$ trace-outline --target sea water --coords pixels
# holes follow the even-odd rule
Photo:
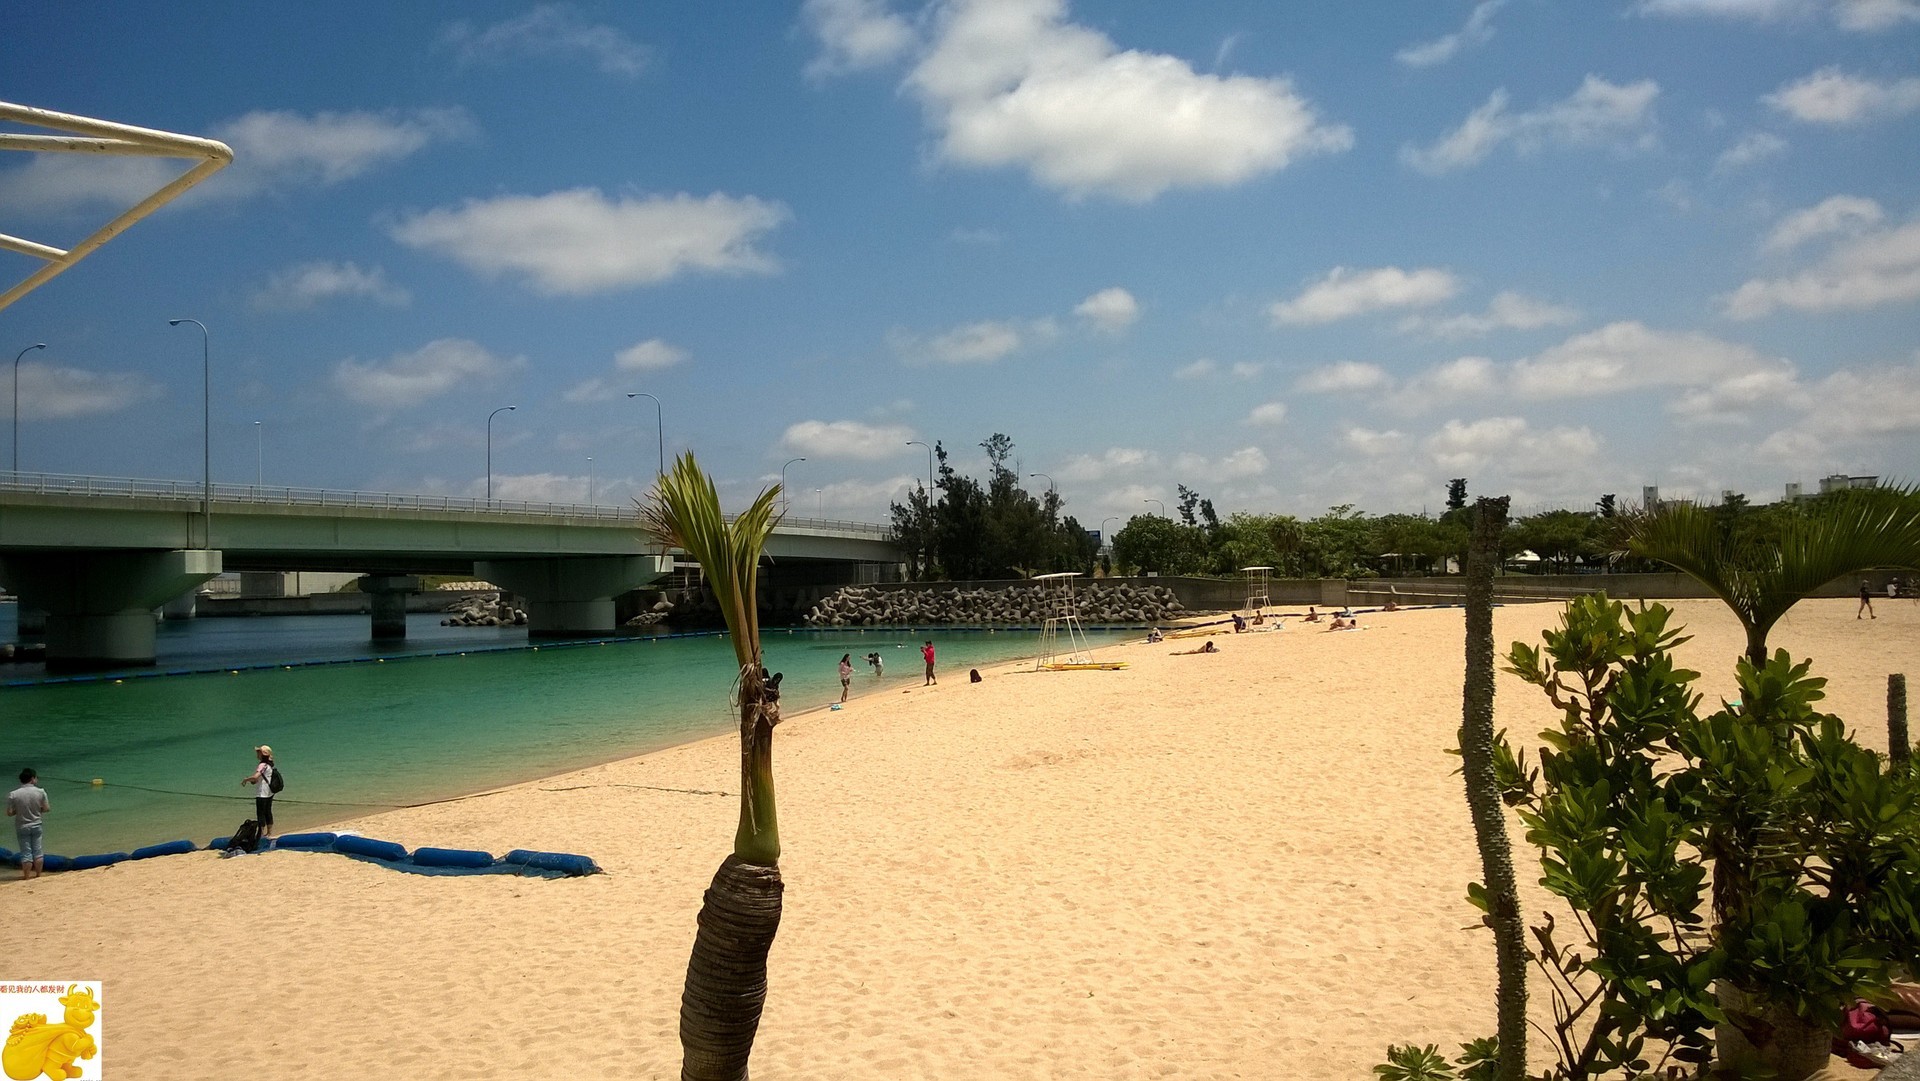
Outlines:
[[[116,851],[184,837],[201,843],[226,834],[252,813],[251,790],[240,783],[254,768],[253,746],[270,743],[289,780],[275,811],[281,832],[513,783],[737,730],[729,696],[738,671],[730,640],[723,635],[666,636],[527,646],[524,629],[440,628],[432,615],[409,618],[409,639],[382,659],[320,664],[373,655],[364,617],[299,616],[249,619],[200,619],[161,627],[156,668],[84,681],[19,683],[38,666],[0,665],[0,719],[0,779],[8,788],[21,765],[37,768],[54,808],[47,821],[47,851],[68,855]],[[782,707],[791,713],[838,701],[838,657],[853,655],[855,694],[902,689],[922,683],[921,640],[934,638],[944,680],[964,682],[968,669],[1034,655],[1035,631],[791,631],[775,628],[762,632],[767,667],[784,673]],[[880,652],[886,675],[875,677],[863,657]],[[0,605],[0,619],[11,624],[11,605]],[[12,639],[11,625],[0,625],[0,642]],[[1095,644],[1124,636],[1094,632]]]

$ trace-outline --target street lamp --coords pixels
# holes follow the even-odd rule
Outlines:
[[[589,471],[589,497],[588,504],[590,508],[594,505],[594,483],[595,479],[592,467],[593,458],[589,455],[586,459]]]
[[[823,519],[823,500],[821,488],[815,488],[816,498],[816,520]]]
[[[253,422],[256,431],[256,489],[262,487],[263,469],[263,429],[261,421],[257,420]]]
[[[1164,501],[1149,498],[1142,501],[1146,503],[1153,503],[1159,505],[1159,513],[1161,517],[1165,517]]]
[[[497,408],[489,414],[486,424],[486,498],[491,505],[491,424],[499,412],[508,411],[514,411],[517,407],[510,406]]]
[[[1102,536],[1109,550],[1111,550],[1112,544],[1112,535],[1106,529],[1107,522],[1120,520],[1118,516],[1109,516],[1102,521]]]
[[[19,461],[19,372],[21,360],[28,351],[47,348],[45,343],[37,343],[24,348],[16,357],[13,370],[12,454],[12,472],[17,481]]]
[[[782,465],[780,473],[780,481],[782,504],[782,513],[785,514],[790,503],[787,493],[785,477],[787,467],[794,463],[807,461],[806,457],[794,457]]]
[[[1045,473],[1040,472],[1028,473],[1029,478],[1036,477],[1043,477],[1049,481],[1050,490],[1057,491],[1057,486],[1051,476]]]
[[[664,433],[663,410],[659,398],[647,392],[632,392],[625,395],[630,399],[637,397],[646,397],[653,400],[656,406],[657,432],[657,439],[659,451],[659,466],[657,477],[664,476]]]
[[[211,547],[210,413],[210,333],[204,324],[197,319],[183,318],[169,320],[169,325],[177,327],[184,322],[191,322],[201,329],[203,334],[203,511],[205,516],[207,536],[203,540]]]
[[[907,441],[907,445],[921,445],[927,449],[929,460],[929,466],[927,492],[930,500],[933,483],[934,472],[933,461],[933,448],[924,441]]]

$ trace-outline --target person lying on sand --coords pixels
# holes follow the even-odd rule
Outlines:
[[[1343,615],[1337,615],[1327,628],[1328,632],[1359,629],[1357,620]]]
[[[1399,607],[1396,600],[1390,596],[1386,601],[1383,607],[1382,611],[1387,612],[1392,612],[1397,611]]]
[[[1218,653],[1219,651],[1215,643],[1210,640],[1205,642],[1202,646],[1193,649],[1182,651],[1176,651],[1169,655],[1181,655],[1204,654]]]

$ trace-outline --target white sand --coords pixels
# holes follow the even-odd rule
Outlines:
[[[1417,610],[1363,617],[1366,631],[1334,634],[1291,620],[1284,631],[1217,638],[1219,656],[1169,657],[1192,642],[1111,647],[1100,656],[1132,661],[1128,671],[1035,674],[996,670],[977,686],[953,672],[935,689],[906,672],[841,711],[796,716],[778,730],[776,753],[788,899],[753,1067],[758,1078],[1361,1078],[1391,1042],[1454,1043],[1493,1031],[1491,942],[1462,897],[1479,868],[1451,747],[1460,716],[1461,612]],[[469,801],[364,818],[354,829],[410,845],[587,852],[611,873],[584,880],[413,877],[331,855],[284,853],[230,860],[196,853],[0,888],[10,978],[105,980],[104,1040],[119,1077],[199,1079],[230,1071],[332,1080],[386,1068],[408,1078],[678,1077],[677,1003],[701,891],[732,842],[737,799],[669,790],[737,790],[735,745],[719,739],[590,769]],[[1803,603],[1772,637],[1832,680],[1827,704],[1883,749],[1886,673],[1920,674],[1920,605],[1880,601],[1878,621],[1855,621],[1849,600]],[[1697,638],[1683,651],[1710,694],[1728,693],[1739,628],[1716,602],[1678,605]],[[1553,719],[1537,691],[1502,676],[1497,723],[1529,736]],[[1497,610],[1497,641],[1535,640],[1559,609],[1539,604]]]

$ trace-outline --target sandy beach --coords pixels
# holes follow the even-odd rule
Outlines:
[[[1460,716],[1462,612],[1445,608],[1367,615],[1358,634],[1289,621],[1281,632],[1218,636],[1219,655],[1170,656],[1195,642],[1109,646],[1098,655],[1132,664],[1120,672],[1030,673],[1001,667],[976,684],[949,670],[932,689],[904,670],[842,709],[791,716],[775,741],[787,897],[753,1069],[760,1078],[1366,1078],[1390,1042],[1454,1044],[1492,1031],[1493,946],[1462,896],[1479,869],[1451,747]],[[103,1042],[114,1077],[199,1079],[234,1070],[292,1078],[362,1077],[382,1068],[413,1079],[678,1077],[677,1005],[701,891],[731,844],[737,806],[734,743],[722,738],[567,774],[468,801],[360,818],[350,829],[410,845],[567,850],[592,855],[609,873],[580,880],[414,877],[331,855],[286,852],[232,860],[200,852],[0,887],[8,944],[4,979],[104,980]],[[1855,620],[1853,599],[1798,605],[1771,638],[1831,680],[1826,706],[1884,750],[1886,674],[1920,675],[1920,604],[1880,600],[1877,620]],[[1709,696],[1729,693],[1740,628],[1717,602],[1675,604],[1695,639],[1681,650]],[[1530,736],[1552,719],[1539,693],[1503,675],[1497,724]],[[1547,604],[1499,608],[1496,642],[1535,641],[1560,610]]]

